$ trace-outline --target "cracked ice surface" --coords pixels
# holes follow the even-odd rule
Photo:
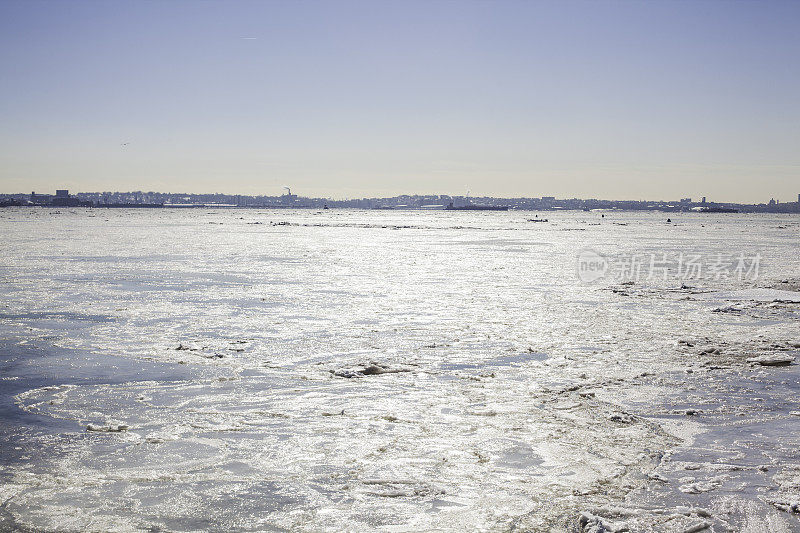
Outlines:
[[[1,526],[66,530],[310,530],[615,529],[681,531],[706,525],[743,531],[751,524],[773,524],[773,530],[795,530],[798,414],[795,365],[765,368],[747,360],[795,356],[800,310],[790,288],[799,275],[796,217],[680,215],[667,227],[659,214],[609,214],[600,225],[597,213],[554,213],[547,224],[529,224],[517,213],[311,211],[3,210],[0,328],[3,362]],[[692,283],[646,280],[621,287],[579,284],[575,271],[577,251],[590,247],[605,254],[759,252],[764,258],[762,277],[754,282],[722,279]]]

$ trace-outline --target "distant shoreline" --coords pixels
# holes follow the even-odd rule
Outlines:
[[[301,196],[290,192],[277,196],[210,193],[166,193],[150,191],[108,192],[81,192],[72,194],[67,190],[57,190],[55,195],[31,193],[0,194],[0,207],[27,206],[116,208],[223,208],[288,209],[368,209],[415,210],[491,211],[496,210],[535,211],[639,211],[732,213],[800,213],[800,194],[794,203],[772,199],[767,203],[752,203],[716,202],[704,197],[697,201],[690,198],[675,200],[604,200],[593,198],[557,198],[553,196],[504,198],[488,196],[457,196],[430,194],[401,195],[389,197],[339,200]]]
[[[800,194],[797,202],[782,202],[773,199],[766,203],[755,203],[749,204],[711,201],[704,197],[699,202],[687,197],[677,200],[642,201],[636,200],[613,200],[543,197],[515,197],[511,198],[433,195],[402,195],[390,197],[337,200],[326,198],[305,197],[289,193],[280,196],[183,193],[169,193],[134,191],[130,192],[92,192],[71,194],[66,190],[60,190],[56,195],[31,193],[0,194],[0,207],[28,206],[117,208],[202,208],[335,209],[348,208],[370,210],[441,210],[472,211],[488,210],[552,211],[622,211],[690,212],[769,213],[800,213]]]
[[[496,209],[447,209],[443,207],[413,207],[409,206],[387,207],[332,206],[327,208],[315,205],[230,205],[208,204],[95,204],[91,205],[21,204],[0,203],[0,208],[19,208],[29,209],[46,208],[55,209],[64,208],[77,209],[180,209],[231,209],[254,210],[321,210],[325,209],[344,210],[423,212],[438,211],[471,213],[476,212],[507,212],[511,211],[532,212],[593,212],[597,213],[630,212],[646,212],[700,214],[706,215],[717,214],[732,216],[743,214],[800,214],[800,206],[793,209],[774,209],[757,206],[739,206],[732,208],[708,208],[680,209],[661,207],[640,208],[636,207],[584,208],[532,207],[512,207]],[[782,208],[789,205],[781,204]]]

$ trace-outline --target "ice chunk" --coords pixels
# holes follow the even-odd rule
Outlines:
[[[86,426],[86,430],[92,432],[122,432],[127,430],[129,426],[125,424],[115,424],[113,423],[104,425],[91,423]]]
[[[768,354],[746,359],[747,362],[753,364],[763,366],[787,366],[794,362],[794,356],[783,354]]]

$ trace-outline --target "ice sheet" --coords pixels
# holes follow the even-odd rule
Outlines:
[[[745,216],[716,220],[688,214],[666,228],[657,214],[553,213],[548,224],[530,225],[520,213],[200,210],[107,211],[10,209],[2,212],[0,340],[2,348],[0,452],[3,458],[0,526],[76,530],[411,530],[623,528],[675,531],[707,524],[739,530],[765,522],[792,532],[799,527],[792,509],[799,459],[793,455],[800,423],[795,404],[796,365],[767,368],[747,360],[797,354],[799,309],[783,281],[800,277],[795,235],[783,217]],[[609,256],[664,250],[703,253],[760,251],[766,258],[761,278],[750,283],[727,279],[689,283],[644,279],[631,285],[583,284],[576,277],[576,252],[589,246]]]

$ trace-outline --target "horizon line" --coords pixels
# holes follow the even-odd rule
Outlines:
[[[767,205],[771,202],[780,203],[800,203],[800,191],[797,198],[788,201],[773,197],[769,201],[748,202],[709,199],[707,196],[701,196],[699,200],[689,197],[674,199],[622,199],[578,197],[562,197],[546,195],[540,196],[525,196],[457,195],[434,193],[426,194],[418,193],[408,194],[404,193],[391,196],[371,196],[336,198],[323,196],[306,196],[295,194],[290,194],[298,199],[303,198],[311,200],[325,200],[335,202],[342,202],[362,200],[375,200],[394,199],[402,197],[425,197],[472,198],[500,200],[537,200],[550,199],[559,201],[570,200],[608,202],[635,202],[688,203],[709,203],[743,205]],[[220,192],[185,192],[130,190],[128,191],[89,191],[69,192],[70,195],[134,194],[187,195],[209,195],[280,198],[289,195],[285,194],[251,194]],[[55,194],[56,189],[53,193],[42,193],[30,192],[0,193],[0,196],[30,196],[34,194],[46,196]]]

